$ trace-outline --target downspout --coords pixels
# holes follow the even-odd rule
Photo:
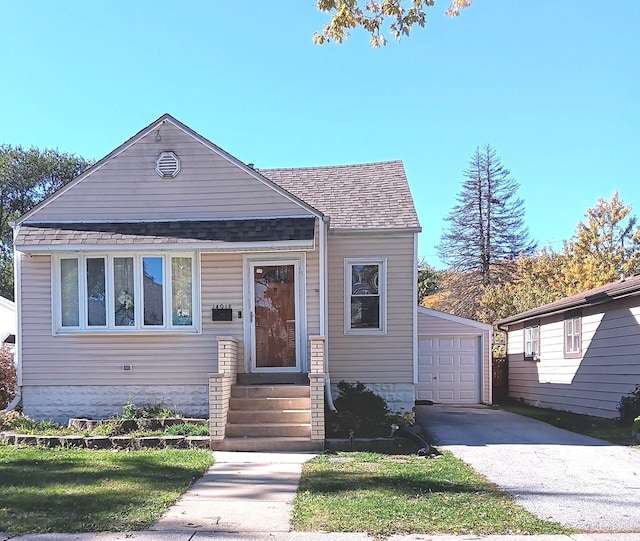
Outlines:
[[[20,258],[15,249],[15,241],[19,227],[13,222],[8,222],[13,230],[14,252],[14,295],[16,310],[16,342],[15,346],[16,372],[17,377],[16,384],[15,395],[13,399],[6,407],[3,411],[11,411],[18,407],[22,400],[22,364],[21,360],[22,354],[21,312],[21,305],[20,298],[21,286],[20,266],[19,264]]]
[[[418,233],[414,233],[414,249],[413,258],[414,262],[413,277],[413,338],[412,342],[413,352],[413,378],[414,402],[415,404],[415,386],[418,382],[418,301],[419,303],[418,294]]]
[[[327,234],[329,223],[329,216],[323,216],[319,222],[319,240],[320,248],[319,252],[320,280],[319,286],[320,288],[320,335],[325,338],[324,351],[325,394],[325,402],[331,411],[337,411],[332,398],[328,361],[327,311],[328,299],[327,277],[328,269],[328,262],[327,251],[328,247]]]

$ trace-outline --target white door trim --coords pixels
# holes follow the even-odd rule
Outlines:
[[[244,313],[243,322],[245,369],[247,373],[303,372],[306,365],[307,348],[306,341],[307,334],[306,329],[306,253],[285,254],[269,253],[267,254],[244,254],[243,259],[243,309]],[[295,318],[296,340],[296,367],[288,367],[256,368],[255,363],[256,357],[255,320],[255,295],[253,275],[253,268],[260,265],[293,265],[295,274]]]

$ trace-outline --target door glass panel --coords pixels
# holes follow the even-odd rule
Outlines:
[[[106,300],[105,277],[105,258],[86,258],[86,265],[87,297],[87,306],[88,326],[106,326]]]
[[[288,265],[266,266],[254,266],[254,282],[256,367],[261,368],[296,367],[295,293],[295,278],[294,265]]]
[[[143,287],[144,301],[143,306],[144,318],[143,316],[144,325],[152,326],[161,326],[164,324],[163,319],[163,286],[164,282],[163,275],[163,257],[143,257]]]

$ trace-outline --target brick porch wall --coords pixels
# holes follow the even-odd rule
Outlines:
[[[311,370],[309,374],[310,384],[311,412],[311,440],[325,440],[325,400],[324,402],[326,373],[324,372],[325,338],[321,336],[309,336],[311,355]]]
[[[238,348],[238,341],[231,337],[221,336],[216,338],[218,343],[218,373],[209,373],[209,400],[210,438],[212,442],[224,440],[232,385],[236,384],[237,378]]]

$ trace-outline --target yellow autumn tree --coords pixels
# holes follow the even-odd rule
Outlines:
[[[396,40],[400,40],[404,36],[408,36],[414,25],[424,27],[426,20],[426,8],[436,5],[434,0],[382,0],[378,1],[370,0],[317,0],[317,8],[321,11],[331,14],[331,19],[323,28],[321,32],[316,32],[313,37],[314,43],[321,45],[330,41],[341,43],[349,37],[349,31],[358,28],[362,28],[370,34],[370,42],[373,47],[380,47],[386,45],[387,41],[385,37],[381,32],[381,28],[385,22],[389,22],[389,31]],[[452,0],[445,12],[446,16],[454,17],[459,15],[460,10],[468,7],[472,0]]]
[[[487,286],[484,290],[479,302],[478,319],[488,323],[519,313],[523,312],[559,299],[564,296],[564,290],[555,278],[561,271],[562,267],[565,263],[564,256],[546,248],[529,257],[521,257],[514,263],[510,279],[501,283]]]
[[[488,286],[483,290],[479,303],[477,318],[483,321],[491,322],[538,307],[562,298],[613,282],[623,275],[629,276],[640,272],[640,230],[635,216],[631,214],[632,206],[623,204],[616,191],[608,202],[599,198],[594,207],[586,211],[585,220],[578,223],[574,236],[564,243],[562,253],[555,253],[551,248],[543,249],[531,257],[522,257],[517,260],[510,278],[500,283]]]
[[[632,209],[631,205],[625,205],[620,199],[617,192],[614,192],[609,201],[598,199],[594,207],[586,211],[584,221],[579,222],[574,236],[564,244],[563,253],[565,260],[558,278],[565,295],[570,295],[591,289],[611,282],[623,275],[629,276],[640,272],[640,229],[637,225],[637,218],[631,214]]]

